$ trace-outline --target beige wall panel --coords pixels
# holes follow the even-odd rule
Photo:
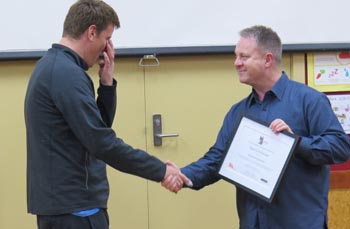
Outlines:
[[[28,80],[35,61],[22,61],[8,62],[4,61],[0,63],[0,102],[1,106],[0,117],[0,182],[1,186],[0,191],[0,228],[8,229],[17,228],[35,228],[35,218],[27,213],[26,198],[26,146],[24,116],[24,98]]]
[[[160,66],[156,68],[143,68],[138,66],[139,58],[123,58],[116,61],[116,77],[118,81],[118,108],[113,127],[121,138],[135,147],[145,149],[164,160],[171,159],[181,167],[199,158],[214,142],[225,115],[231,105],[248,95],[251,87],[240,84],[233,65],[233,55],[211,55],[207,56],[184,56],[160,57]],[[235,186],[223,181],[199,191],[186,190],[176,195],[164,190],[159,184],[109,169],[109,178],[111,189],[109,208],[111,228],[143,228],[147,229],[168,228],[169,220],[181,219],[181,223],[171,223],[185,228],[235,228],[238,224],[235,206]],[[1,102],[0,137],[0,180],[1,184],[0,195],[0,228],[35,228],[36,219],[26,212],[26,154],[25,131],[23,112],[24,97],[29,77],[36,61],[1,61],[0,66],[0,98]],[[177,139],[164,139],[164,148],[153,147],[151,115],[160,112],[163,116],[163,130],[168,133],[175,132],[181,134]],[[283,54],[283,69],[295,80],[304,81],[303,55]],[[96,84],[98,82],[97,69],[93,68],[90,72]],[[179,209],[185,213],[181,217],[175,209]],[[172,204],[178,204],[177,208],[171,209]],[[227,211],[218,211],[226,208]]]

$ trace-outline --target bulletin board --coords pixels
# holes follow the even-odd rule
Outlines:
[[[330,102],[334,112],[346,134],[350,134],[350,51],[343,51],[341,52],[316,52],[307,54],[307,66],[306,83],[311,87],[326,94]],[[330,188],[350,188],[350,163],[348,160],[347,162],[330,166],[331,168],[331,175]]]
[[[312,87],[322,92],[339,92],[350,91],[350,51],[345,51],[343,52],[329,52],[309,53],[307,56],[307,70],[308,68],[307,77],[307,84]]]

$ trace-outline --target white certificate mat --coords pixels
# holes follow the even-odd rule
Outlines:
[[[230,142],[222,160],[218,173],[222,178],[271,203],[275,193],[293,152],[298,142],[299,138],[294,135],[284,132],[274,134],[267,124],[247,116],[243,115],[231,138]]]

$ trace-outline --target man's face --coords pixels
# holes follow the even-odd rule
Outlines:
[[[241,37],[236,46],[235,52],[236,58],[234,64],[239,76],[240,82],[253,86],[257,84],[262,80],[262,76],[264,72],[265,60],[265,56],[260,50],[257,46],[254,38],[247,38]]]
[[[89,67],[93,67],[91,66],[96,63],[98,59],[103,53],[105,51],[108,40],[110,40],[114,31],[114,27],[111,23],[106,29],[102,31],[98,34],[95,34],[92,44],[90,52],[91,53],[90,57],[91,57],[89,61],[88,62]]]

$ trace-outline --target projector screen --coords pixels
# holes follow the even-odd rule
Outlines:
[[[349,18],[350,0],[320,0],[316,1],[294,0],[255,0],[245,1],[223,0],[146,0],[106,0],[116,11],[120,18],[121,28],[115,31],[113,35],[113,41],[117,50],[128,50],[132,53],[139,49],[155,50],[161,48],[174,48],[182,50],[186,48],[207,47],[212,49],[218,47],[234,46],[238,39],[238,32],[242,29],[257,24],[269,26],[279,34],[284,45],[299,45],[305,49],[313,45],[317,45],[321,47],[334,44],[346,49],[350,44],[350,27]],[[0,20],[2,31],[2,36],[0,44],[0,52],[14,52],[45,51],[54,43],[59,41],[61,36],[64,18],[69,8],[76,1],[70,0],[13,0],[4,1],[0,9]]]

